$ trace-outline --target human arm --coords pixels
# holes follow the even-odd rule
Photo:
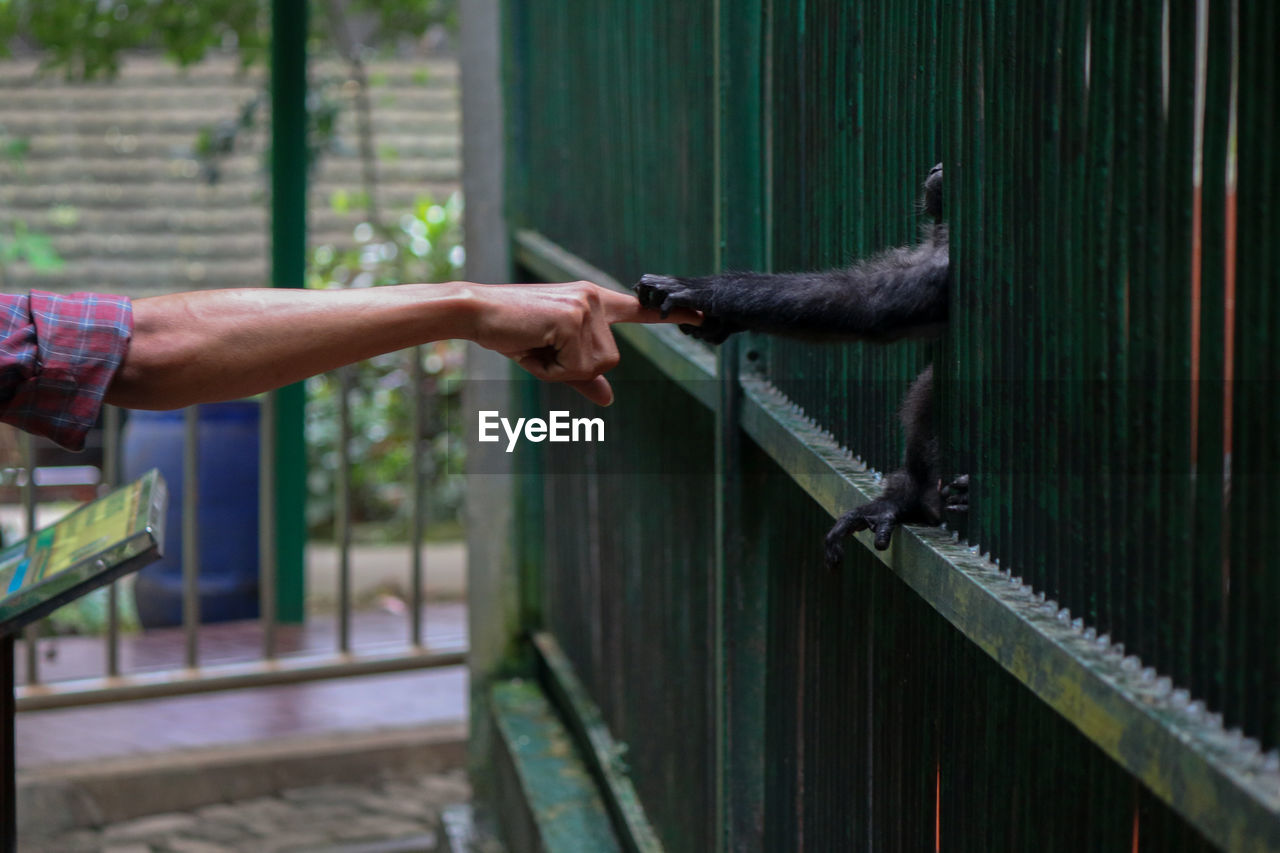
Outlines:
[[[594,402],[608,405],[613,394],[602,374],[617,364],[618,354],[610,328],[612,322],[661,322],[659,312],[640,307],[634,298],[587,282],[555,284],[487,285],[454,282],[329,291],[256,288],[171,294],[134,300],[134,336],[105,397],[107,403],[135,408],[164,409],[247,396],[284,385],[342,365],[410,346],[450,338],[467,339],[512,358],[540,379],[567,382]],[[698,323],[698,315],[687,312],[671,322]]]

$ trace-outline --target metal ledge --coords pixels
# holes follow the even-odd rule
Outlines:
[[[179,669],[169,669],[126,675],[67,680],[54,683],[22,686],[16,689],[18,711],[30,711],[140,699],[158,698],[221,690],[293,684],[333,678],[392,673],[422,668],[460,665],[466,662],[465,642],[408,649],[396,645],[391,651],[367,651],[351,654],[331,653],[282,656],[274,659]]]
[[[661,853],[662,847],[644,812],[643,806],[622,764],[623,749],[612,737],[598,708],[577,677],[569,661],[552,635],[546,632],[535,632],[530,639],[537,653],[542,677],[546,687],[585,757],[587,766],[596,781],[624,848],[631,853]]]
[[[508,847],[559,853],[586,851],[608,853],[621,850],[608,816],[591,777],[579,759],[569,734],[538,686],[532,681],[513,680],[496,684],[490,692],[490,707],[500,749],[511,768],[511,784],[516,787],[527,812],[521,826],[506,826]]]
[[[1256,742],[1222,728],[1221,719],[1151,670],[1069,614],[940,529],[910,528],[896,531],[890,550],[874,552],[868,531],[856,537],[949,622],[1213,842],[1230,850],[1280,849],[1280,760],[1275,753],[1261,754]],[[873,497],[880,490],[875,478],[795,405],[763,379],[744,375],[741,425],[746,433],[833,517]],[[717,399],[698,390],[712,384],[685,379],[704,379],[707,350],[689,341],[673,341],[670,327],[625,326],[618,329],[668,376],[684,385],[710,408]],[[567,275],[623,290],[615,280],[527,230],[516,234],[519,257],[531,269],[554,279]],[[670,363],[687,357],[688,365]]]

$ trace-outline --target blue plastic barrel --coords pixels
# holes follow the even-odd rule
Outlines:
[[[258,527],[259,403],[250,401],[232,401],[198,406],[198,492],[199,570],[198,581],[201,621],[210,622],[256,618],[259,612],[258,593],[259,564]],[[144,627],[174,626],[182,623],[183,471],[184,412],[131,411],[123,432],[122,464],[127,482],[152,468],[158,468],[169,485],[169,504],[166,519],[164,557],[139,572],[134,587],[138,615]]]

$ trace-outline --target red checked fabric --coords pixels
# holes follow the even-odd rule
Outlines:
[[[83,449],[86,435],[97,419],[104,394],[125,355],[133,328],[132,303],[125,297],[85,293],[65,295],[34,291],[27,295],[0,295],[0,421],[48,438],[69,450]]]

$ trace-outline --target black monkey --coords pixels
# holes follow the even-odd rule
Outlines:
[[[923,210],[929,218],[918,244],[891,249],[843,269],[802,273],[726,273],[689,279],[647,274],[634,286],[641,303],[666,313],[679,306],[703,312],[702,326],[680,326],[685,333],[717,345],[738,331],[770,333],[809,340],[864,340],[878,342],[935,336],[943,330],[947,317],[949,270],[948,233],[942,218],[942,163],[932,168],[924,186]],[[933,414],[933,378],[931,365],[916,378],[905,396],[900,413],[906,436],[905,465],[887,476],[882,494],[874,501],[844,514],[826,536],[827,565],[836,565],[843,556],[843,538],[850,533],[870,528],[874,532],[876,549],[887,549],[894,528],[901,523],[940,524],[944,510],[967,511],[967,478],[962,476],[944,490],[940,488],[938,443]]]

